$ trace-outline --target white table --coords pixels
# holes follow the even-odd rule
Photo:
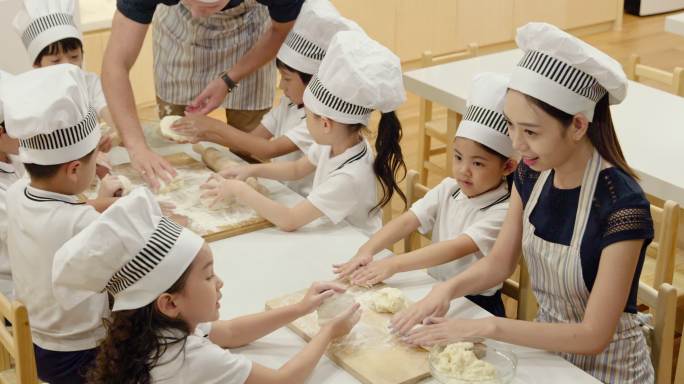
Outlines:
[[[665,31],[684,36],[684,13],[680,13],[668,16],[665,19]]]
[[[664,200],[670,199],[684,206],[684,173],[680,168],[684,161],[684,152],[680,149],[684,140],[684,98],[677,96],[634,82],[630,80],[627,98],[621,104],[611,107],[615,128],[627,161],[635,170],[641,178],[641,184],[645,191]],[[403,75],[406,89],[417,95],[442,105],[455,113],[464,114],[472,79],[475,74],[483,72],[494,72],[509,73],[522,57],[523,53],[519,48],[497,53],[407,72]]]
[[[347,260],[368,238],[355,229],[343,223],[335,226],[324,220],[318,220],[295,232],[287,233],[273,227],[209,243],[214,255],[214,269],[223,280],[220,318],[227,319],[264,310],[266,301],[308,287],[313,281],[333,280],[332,264]],[[528,384],[556,383],[561,384],[600,383],[592,377],[558,356],[546,352],[500,343],[488,342],[493,345],[514,351],[518,357],[519,363],[515,384]],[[272,368],[279,368],[306,345],[301,338],[286,328],[282,328],[269,335],[233,352],[242,354],[254,361]],[[386,282],[390,285],[402,289],[414,302],[426,295],[435,280],[422,271],[399,274]],[[341,384],[359,382],[325,356],[313,372],[310,383]],[[468,318],[482,318],[491,315],[465,298],[453,300],[449,316]],[[268,181],[265,184],[274,199],[284,204],[293,205],[302,200],[301,196],[279,183]],[[184,151],[196,159],[200,158],[186,145],[170,145],[156,150],[164,155]],[[128,161],[128,156],[122,148],[115,148],[112,153],[112,161],[116,164]],[[421,383],[438,383],[430,378]]]

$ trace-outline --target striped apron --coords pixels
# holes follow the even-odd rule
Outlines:
[[[580,256],[580,247],[588,219],[595,190],[603,159],[595,151],[585,171],[582,183],[572,239],[569,246],[549,242],[535,235],[535,228],[530,219],[530,215],[537,203],[540,194],[551,171],[542,172],[534,187],[524,211],[523,242],[523,254],[529,270],[533,290],[540,307],[536,321],[551,323],[580,323],[583,318],[590,294],[584,282]],[[561,356],[604,383],[622,383],[645,384],[654,383],[654,372],[650,358],[650,352],[636,315],[623,312],[612,340],[606,349],[598,355],[583,355],[560,352]]]
[[[204,18],[192,18],[190,12],[182,3],[172,6],[159,6],[155,12],[153,26],[155,85],[157,96],[162,100],[170,104],[187,105],[203,91],[205,87],[223,71],[232,68],[240,58],[246,54],[270,25],[270,19],[267,8],[253,0],[246,0],[239,5]],[[220,107],[233,110],[262,110],[271,108],[273,104],[276,80],[275,63],[272,61],[241,81],[238,87],[230,93]]]

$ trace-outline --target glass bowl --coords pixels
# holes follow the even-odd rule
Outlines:
[[[484,361],[492,365],[496,370],[496,379],[475,380],[462,377],[458,375],[443,371],[436,366],[439,360],[439,354],[443,352],[446,346],[435,346],[430,349],[429,358],[430,368],[432,376],[439,382],[443,384],[509,384],[514,379],[517,367],[517,356],[511,351],[500,350],[490,347],[485,344],[475,344],[473,349],[480,360]]]

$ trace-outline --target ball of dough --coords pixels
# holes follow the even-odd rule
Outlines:
[[[402,291],[396,288],[386,287],[375,292],[372,296],[370,302],[371,309],[379,313],[389,313],[393,314],[405,308],[406,304],[406,298]]]
[[[179,177],[175,177],[168,183],[161,179],[159,179],[160,186],[158,190],[158,194],[164,194],[169,193],[175,191],[184,187],[184,179]]]
[[[173,130],[171,127],[173,123],[182,118],[184,116],[173,115],[162,117],[160,124],[160,132],[162,136],[175,142],[185,143],[189,141],[189,137],[183,135],[178,132]]]
[[[325,300],[317,310],[318,322],[319,326],[322,326],[353,306],[356,302],[353,296],[347,293],[336,294]]]
[[[117,175],[117,177],[120,182],[122,186],[122,196],[124,196],[131,192],[131,190],[135,187],[132,183],[129,178],[123,175]]]

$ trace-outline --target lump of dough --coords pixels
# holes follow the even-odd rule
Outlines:
[[[158,190],[157,194],[164,194],[175,191],[184,187],[184,179],[179,177],[175,177],[168,183],[161,179],[159,179],[160,186]]]
[[[118,175],[116,176],[120,182],[122,186],[122,196],[124,196],[131,192],[131,190],[135,187],[132,183],[129,178],[123,175]]]
[[[339,294],[337,293],[325,300],[317,310],[318,322],[319,326],[322,326],[348,309],[356,303],[356,302],[353,296],[347,293],[343,293]]]
[[[370,299],[370,308],[379,313],[389,313],[393,314],[405,308],[406,304],[406,298],[402,291],[398,289],[389,287],[385,287],[375,292]]]
[[[175,142],[185,143],[189,141],[190,138],[175,131],[171,128],[172,124],[184,116],[173,115],[162,117],[160,124],[160,132],[162,136]]]
[[[453,377],[468,380],[476,381],[493,380],[497,379],[497,375],[496,368],[491,364],[485,361],[479,359],[473,350],[474,344],[469,342],[457,342],[446,346],[443,350],[436,355],[433,365],[437,370]]]

